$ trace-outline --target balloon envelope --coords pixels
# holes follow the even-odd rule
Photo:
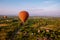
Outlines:
[[[29,15],[27,11],[22,11],[19,13],[19,17],[20,19],[23,23],[26,22],[27,18],[28,20]]]

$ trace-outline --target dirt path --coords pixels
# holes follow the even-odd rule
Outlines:
[[[0,26],[8,26],[8,24],[0,24]]]

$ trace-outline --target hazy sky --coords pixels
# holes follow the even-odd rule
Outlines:
[[[0,0],[0,15],[18,15],[19,12],[23,10],[24,10],[28,11],[30,15],[35,16],[60,16],[60,0]]]

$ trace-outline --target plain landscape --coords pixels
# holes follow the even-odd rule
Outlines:
[[[37,16],[32,16],[28,18],[28,20],[23,24],[25,25],[21,25],[21,20],[17,17],[19,16],[9,16],[6,18],[5,18],[2,16],[0,16],[0,40],[13,40],[11,39],[18,40],[60,40],[60,17],[47,17],[41,16],[43,17]],[[16,33],[15,30],[18,30]],[[17,29],[18,27],[19,29],[20,30]],[[13,34],[14,32],[15,34],[14,35]],[[12,38],[12,34],[13,36],[13,37]]]

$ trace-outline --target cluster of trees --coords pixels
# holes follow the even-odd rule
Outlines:
[[[7,26],[0,26],[0,40],[11,40],[11,38],[12,38],[15,40],[60,40],[60,19],[58,18],[37,18],[39,19],[35,18],[37,19],[32,18],[31,20],[31,18],[27,20],[24,24],[24,25],[19,24],[22,22],[18,19],[14,18],[12,18],[8,19],[10,18],[7,19],[3,20],[5,19],[0,19],[0,24],[10,24]],[[15,31],[18,27],[20,29],[16,32]],[[13,35],[13,38],[12,36],[12,33],[16,33],[17,34]]]

